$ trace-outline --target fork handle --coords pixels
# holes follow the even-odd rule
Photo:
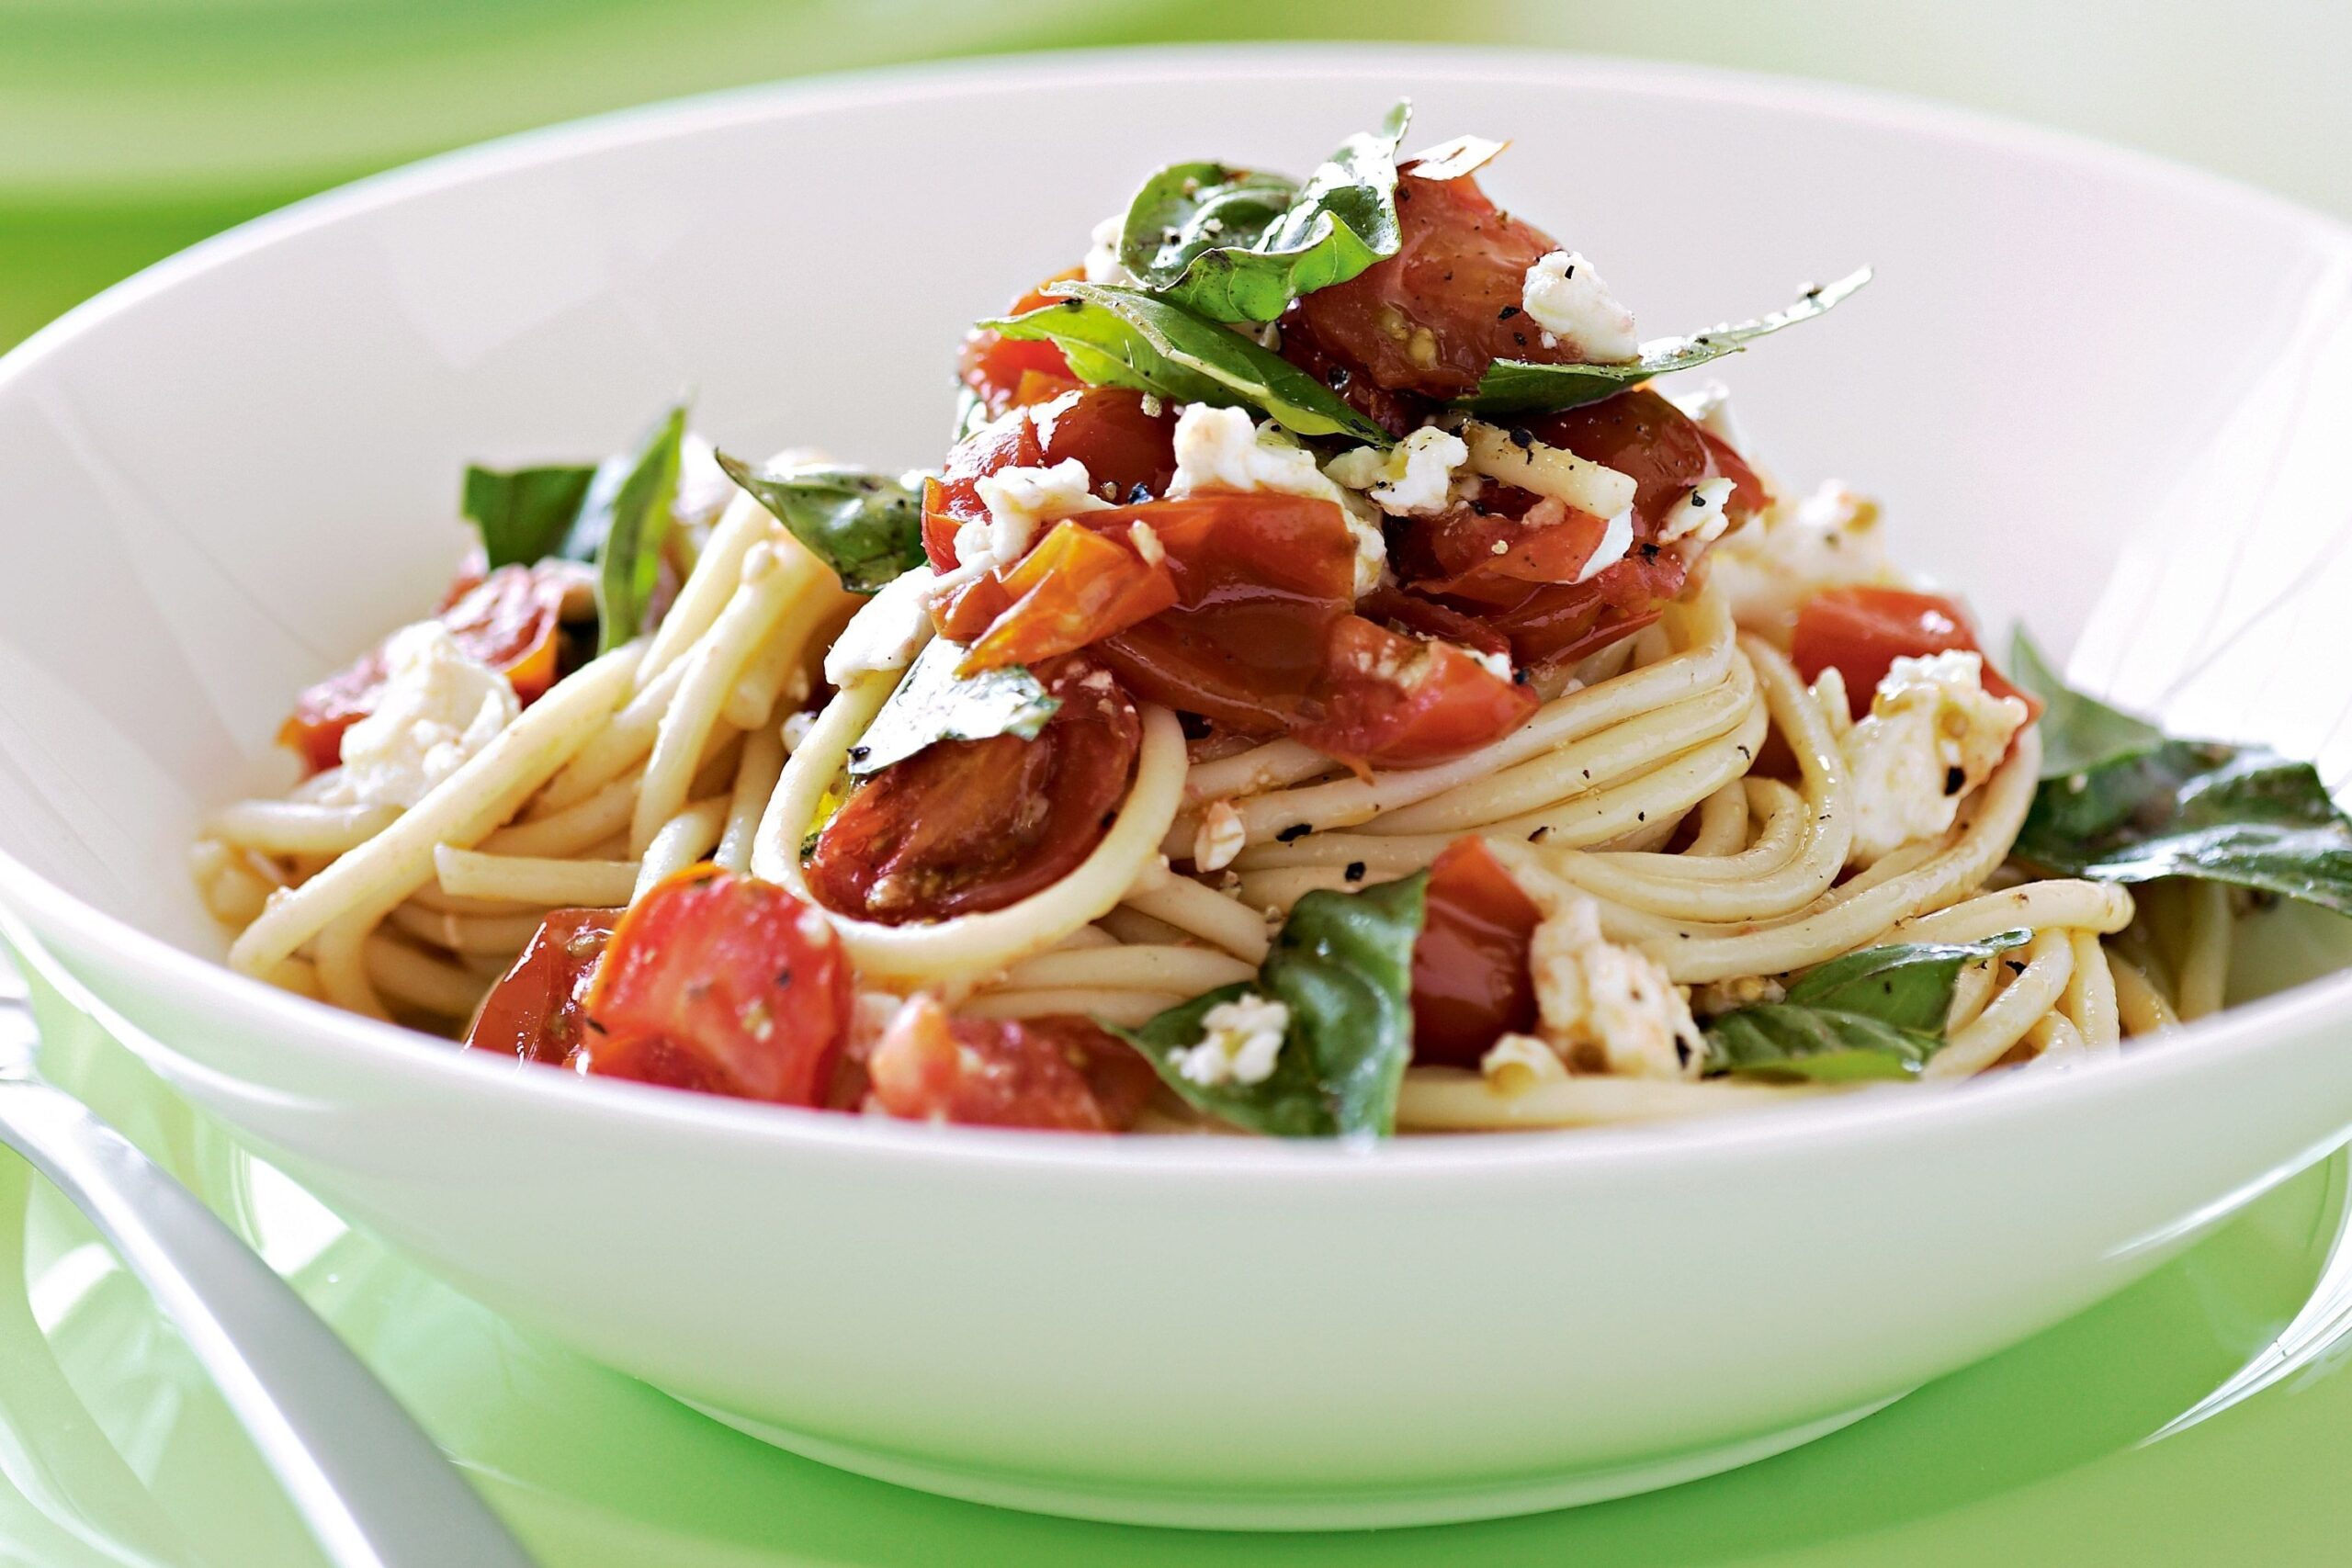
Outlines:
[[[533,1568],[520,1546],[410,1416],[288,1285],[192,1194],[73,1097],[36,1078],[0,1079],[0,1141],[21,1154],[89,1218],[176,1326],[252,1438],[334,1568]]]

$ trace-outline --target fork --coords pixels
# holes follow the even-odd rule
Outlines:
[[[21,971],[0,954],[0,1139],[64,1192],[145,1285],[213,1381],[334,1568],[532,1568],[530,1559],[412,1417],[287,1283],[191,1193],[73,1096],[41,1079],[35,1068],[40,1032]]]

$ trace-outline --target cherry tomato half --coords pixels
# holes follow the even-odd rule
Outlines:
[[[958,672],[967,675],[1012,664],[1027,664],[1083,648],[1176,604],[1178,591],[1164,560],[1147,560],[1131,536],[1097,531],[1064,519],[1016,565],[997,574],[1009,603],[971,645]]]
[[[1413,1055],[1415,1061],[1473,1067],[1501,1034],[1532,1030],[1538,1010],[1528,962],[1532,934],[1541,919],[1540,911],[1479,838],[1472,836],[1457,840],[1432,863],[1423,929],[1414,947],[1410,1001],[1414,1019]]]
[[[989,418],[995,419],[1012,407],[1057,396],[1078,384],[1060,348],[1052,343],[1006,339],[994,331],[976,326],[967,333],[958,356],[959,379],[978,397]],[[1007,314],[1017,316],[1054,302],[1042,291],[1055,284],[1082,277],[1082,268],[1071,268],[1046,279],[1015,301]]]
[[[848,1033],[852,972],[838,940],[821,915],[778,886],[704,865],[688,868],[662,882],[628,908],[615,930],[587,997],[587,1035],[573,1062],[581,1071],[744,1098],[808,1106],[820,1105]]]
[[[919,997],[902,1008],[873,1051],[868,1066],[873,1100],[892,1116],[956,1123],[1101,1133],[1125,1131],[1149,1099],[1157,1081],[1154,1070],[1134,1049],[1083,1017],[1062,1015],[1011,1021],[952,1018],[932,998]]]
[[[1421,641],[1356,615],[1338,620],[1331,631],[1323,671],[1313,694],[1313,716],[1293,729],[1295,738],[1336,759],[1362,768],[1412,768],[1453,759],[1508,734],[1532,714],[1540,701],[1530,685],[1496,673],[1471,652],[1445,641]]]
[[[960,525],[988,517],[977,481],[1005,468],[1049,467],[1074,458],[1084,465],[1098,495],[1109,485],[1109,499],[1134,502],[1164,493],[1174,474],[1174,412],[1163,404],[1152,413],[1139,392],[1108,387],[1084,389],[1011,412],[971,434],[950,451],[938,479],[926,482],[923,539],[932,566],[944,572],[958,564],[953,542]]]
[[[1058,880],[1080,864],[1101,840],[1126,793],[1140,747],[1141,723],[1136,706],[1106,671],[1081,655],[1038,666],[1033,672],[1061,706],[1033,740],[1008,735],[976,741],[943,740],[877,773],[854,791],[821,830],[803,869],[813,895],[830,909],[890,924],[939,919],[1005,907]]]
[[[1808,682],[1816,679],[1825,668],[1837,667],[1845,680],[1851,714],[1858,720],[1869,711],[1878,684],[1897,657],[1921,657],[1947,650],[1982,651],[1963,609],[1947,597],[1884,587],[1861,585],[1824,590],[1800,606],[1792,649],[1792,660]],[[1983,685],[1992,695],[2021,697],[2037,717],[2043,705],[2008,682],[1987,659],[1983,669]]]
[[[467,1047],[548,1065],[565,1066],[587,1037],[587,995],[621,913],[619,909],[568,908],[551,911],[509,971],[489,992],[471,1022],[464,1043]]]

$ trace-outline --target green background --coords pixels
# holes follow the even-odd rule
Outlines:
[[[2352,213],[2352,7],[2334,0],[0,0],[0,345],[114,280],[220,228],[364,173],[511,130],[648,100],[801,73],[984,51],[1266,37],[1444,40],[1567,48],[1832,77],[1945,98],[2134,143],[2267,185],[2339,212]]]

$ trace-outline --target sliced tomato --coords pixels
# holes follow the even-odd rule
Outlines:
[[[1078,384],[1061,350],[1052,343],[1005,339],[993,330],[977,327],[968,332],[958,355],[959,379],[978,395],[991,420],[1013,406],[1055,396]],[[1053,285],[1084,276],[1081,268],[1072,268],[1050,276],[1014,302],[1008,315],[1019,315],[1053,302],[1043,291]]]
[[[1532,1030],[1537,1019],[1537,1003],[1529,964],[1531,941],[1542,913],[1480,839],[1473,836],[1457,840],[1433,862],[1427,890],[1425,923],[1413,951],[1410,1002],[1414,1020],[1413,1057],[1419,1062],[1473,1067],[1501,1034]]]
[[[847,1037],[853,974],[838,940],[821,916],[780,886],[706,865],[688,868],[663,881],[631,906],[616,926],[587,996],[587,1041],[572,1058],[581,1071],[763,1100],[819,1105]]]
[[[1287,311],[1280,322],[1279,351],[1283,357],[1331,389],[1344,402],[1399,439],[1424,423],[1440,404],[1412,391],[1384,388],[1360,370],[1353,358],[1323,343],[1306,310]]]
[[[1508,734],[1533,713],[1540,701],[1528,684],[1498,675],[1471,652],[1447,642],[1420,640],[1351,615],[1333,625],[1323,673],[1315,692],[1315,716],[1293,729],[1295,738],[1332,757],[1360,767],[1412,768],[1451,760]]]
[[[460,648],[474,658],[504,672],[526,705],[545,692],[558,677],[561,613],[571,572],[560,562],[544,568],[507,565],[468,585],[462,581],[437,615]],[[381,644],[344,670],[304,690],[278,733],[278,742],[297,751],[313,773],[337,765],[345,731],[375,709],[387,674]]]
[[[1127,791],[1140,745],[1141,723],[1136,706],[1107,672],[1084,656],[1070,656],[1036,667],[1035,674],[1061,705],[1034,740],[1007,735],[976,741],[942,741],[885,769],[860,786],[823,828],[804,867],[809,889],[822,904],[842,913],[889,923],[935,919],[1005,907],[1062,878],[1081,863],[1102,839]]]
[[[1085,466],[1098,495],[1131,503],[1164,493],[1173,477],[1174,410],[1164,404],[1147,404],[1142,394],[1122,388],[1085,388],[1009,413],[966,438],[950,451],[938,479],[926,482],[923,535],[926,552],[933,567],[944,572],[958,564],[953,541],[960,525],[988,517],[977,481],[1005,468],[1049,467],[1074,458]]]
[[[547,1065],[564,1066],[587,1037],[587,997],[591,984],[622,911],[616,909],[568,908],[550,911],[513,966],[490,991],[471,1021],[464,1043],[467,1047]]]
[[[1415,519],[1400,529],[1394,567],[1400,578],[1429,592],[1509,603],[1524,593],[1530,583],[1572,583],[1606,538],[1608,521],[1511,487],[1492,486],[1476,503],[1457,504],[1432,517]]]
[[[1293,721],[1322,671],[1329,628],[1354,604],[1355,543],[1338,504],[1328,501],[1256,491],[1243,493],[1203,492],[1141,506],[1084,515],[1086,526],[1121,533],[1135,520],[1149,524],[1160,544],[1178,595],[1176,606],[1097,644],[1096,652],[1137,695],[1250,735],[1279,734]]]
[[[1164,559],[1146,559],[1131,536],[1098,532],[1067,519],[1056,525],[1017,565],[1001,573],[1001,589],[1012,601],[971,646],[958,673],[968,675],[1011,664],[1027,664],[1081,649],[1174,605],[1179,595]]]
[[[1878,684],[1897,657],[1921,657],[1950,650],[1983,651],[1972,626],[1958,603],[1942,596],[1878,586],[1861,585],[1829,589],[1815,594],[1800,607],[1792,647],[1792,660],[1808,682],[1816,679],[1824,669],[1837,667],[1845,680],[1851,714],[1858,720],[1869,711]],[[2010,683],[1986,659],[1983,672],[1984,689],[1996,696],[2018,696],[2039,716],[2042,706],[2038,699]]]
[[[1735,483],[1725,512],[1735,525],[1763,507],[1769,499],[1761,480],[1737,453],[1653,389],[1641,387],[1577,408],[1529,419],[1525,427],[1535,441],[1567,449],[1579,457],[1628,475],[1637,482],[1634,504],[1638,539],[1657,538],[1673,507],[1683,502],[1691,488],[1711,479],[1726,478]]]
[[[1561,247],[1546,233],[1496,209],[1469,175],[1442,181],[1420,178],[1408,164],[1397,184],[1400,250],[1349,281],[1310,292],[1298,302],[1316,352],[1383,389],[1408,391],[1440,400],[1461,397],[1474,389],[1489,363],[1498,357],[1571,363],[1579,356],[1574,344],[1561,339],[1546,346],[1543,333],[1520,310],[1526,271],[1544,254]]]
[[[1509,655],[1510,641],[1485,620],[1442,604],[1418,592],[1385,583],[1358,603],[1357,613],[1368,619],[1413,635],[1443,639],[1483,653]]]
[[[867,1063],[873,1100],[892,1116],[953,1123],[1102,1133],[1124,1131],[1132,1124],[1153,1092],[1157,1074],[1136,1051],[1084,1017],[1062,1015],[1012,1021],[951,1018],[935,1001],[920,997],[901,1009]]]

